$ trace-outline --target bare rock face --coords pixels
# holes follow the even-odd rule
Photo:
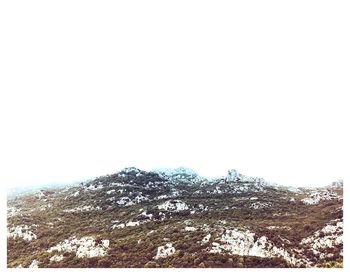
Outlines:
[[[312,235],[308,237],[303,239],[300,243],[302,245],[308,250],[309,250],[314,254],[316,258],[320,258],[323,259],[328,257],[331,258],[335,255],[328,250],[339,246],[343,244],[343,220],[334,220],[321,229],[317,231]]]
[[[37,235],[31,231],[31,227],[27,225],[18,225],[20,226],[12,227],[9,229],[8,230],[8,238],[16,239],[17,238],[21,238],[26,241],[31,241],[37,239]]]
[[[174,254],[176,250],[175,249],[172,245],[171,243],[167,243],[166,245],[158,247],[157,252],[157,254],[154,258],[154,259],[165,258]]]
[[[51,257],[50,260],[52,262],[59,262],[63,260],[64,258],[64,256],[62,255],[55,255]]]
[[[234,228],[234,229],[226,231],[221,237],[217,239],[219,241],[212,243],[211,253],[220,253],[225,252],[236,255],[247,256],[255,256],[264,258],[283,257],[286,261],[295,265],[308,264],[308,261],[305,259],[297,259],[292,255],[281,247],[277,247],[265,236],[263,236],[256,238],[254,233],[247,230]]]
[[[228,172],[226,177],[226,181],[231,182],[236,182],[240,179],[240,175],[237,170],[233,169],[230,169]]]
[[[319,203],[322,201],[327,201],[331,200],[340,199],[339,195],[338,195],[332,191],[330,191],[327,189],[323,190],[313,190],[309,192],[308,191],[308,195],[306,198],[302,199],[302,202],[305,204],[314,205]]]
[[[235,183],[240,182],[247,182],[251,183],[262,184],[266,183],[264,179],[259,177],[254,177],[246,176],[240,173],[236,170],[234,169],[230,169],[227,174],[227,175],[225,179],[226,182],[231,182]]]
[[[103,240],[98,244],[93,237],[85,237],[78,239],[75,237],[71,238],[59,243],[55,246],[48,249],[47,252],[51,253],[56,251],[59,252],[75,252],[78,258],[88,258],[105,256],[107,252],[109,245],[109,240]]]
[[[334,181],[330,186],[330,188],[334,189],[343,188],[343,180],[336,180],[338,181]]]
[[[39,262],[37,260],[33,260],[29,267],[30,268],[39,268]]]
[[[168,201],[167,201],[162,204],[158,205],[158,209],[162,210],[171,211],[177,212],[187,210],[189,209],[188,205],[184,202],[180,200],[170,200]]]
[[[195,171],[189,168],[185,167],[179,167],[177,168],[161,168],[153,170],[153,172],[157,173],[162,176],[162,177],[171,181],[175,183],[175,182],[179,182],[186,183],[184,182],[191,183],[197,183],[205,180],[204,178],[199,176]]]

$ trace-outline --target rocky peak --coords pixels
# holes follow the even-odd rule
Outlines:
[[[233,169],[229,169],[226,178],[227,183],[228,182],[236,182],[240,179],[240,175],[237,170]]]
[[[164,178],[165,178],[169,179],[173,181],[184,182],[190,182],[194,183],[205,180],[203,179],[205,178],[200,177],[195,171],[189,168],[183,167],[179,167],[175,168],[161,168],[153,170],[152,171],[158,174]]]
[[[143,171],[135,167],[127,167],[123,169],[119,172],[119,174],[123,174],[136,175],[142,172],[143,172]]]
[[[261,184],[265,183],[265,180],[262,178],[258,177],[254,177],[246,176],[240,173],[237,170],[233,169],[229,169],[227,175],[225,179],[226,182],[232,182],[234,183],[241,182],[256,183]]]
[[[328,187],[333,188],[343,188],[343,180],[338,180],[333,182],[332,182],[330,186]]]

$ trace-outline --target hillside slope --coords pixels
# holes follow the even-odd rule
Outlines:
[[[289,188],[267,183],[263,179],[243,176],[234,170],[230,170],[227,176],[219,179],[208,179],[198,176],[193,170],[181,168],[171,171],[164,169],[148,172],[133,168],[127,168],[117,173],[97,178],[73,187],[59,189],[43,190],[34,194],[8,198],[8,267],[274,267],[342,267],[343,259],[343,182],[337,182],[323,188]]]

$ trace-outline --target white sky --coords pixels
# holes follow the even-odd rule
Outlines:
[[[348,150],[348,107],[350,48],[348,33],[349,17],[342,1],[291,1],[289,5],[283,1],[231,3],[230,1],[171,1],[141,1],[135,4],[104,2],[73,4],[68,8],[44,1],[32,2],[24,1],[21,6],[8,7],[12,12],[0,15],[0,25],[12,26],[1,30],[1,68],[0,117],[1,123],[0,150],[0,183],[8,187],[56,182],[70,182],[111,173],[128,166],[150,169],[155,167],[186,166],[205,176],[224,176],[229,168],[234,168],[247,175],[263,177],[268,180],[287,185],[325,185],[345,176],[345,154]],[[45,4],[45,12],[40,11]]]

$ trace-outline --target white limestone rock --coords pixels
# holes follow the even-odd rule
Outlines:
[[[267,226],[266,228],[269,230],[278,230],[280,229],[285,230],[289,230],[293,229],[289,226]]]
[[[160,168],[153,170],[152,171],[159,174],[162,177],[170,180],[174,182],[174,183],[181,182],[197,183],[202,181],[205,179],[204,178],[200,176],[193,170],[189,168],[185,167],[180,167],[176,168]]]
[[[141,174],[142,170],[139,169],[134,167],[128,167],[123,169],[118,173],[122,175],[129,174],[133,174],[138,175],[136,174]]]
[[[33,260],[29,267],[30,268],[39,268],[39,261],[35,260]]]
[[[332,200],[336,199],[340,199],[340,197],[335,193],[331,191],[322,189],[320,190],[315,190],[308,192],[308,196],[301,200],[304,204],[310,205],[314,205],[319,203],[322,201]]]
[[[154,259],[165,258],[170,256],[174,254],[175,253],[175,249],[172,245],[172,243],[168,243],[164,246],[162,246],[158,247],[157,251],[157,255],[154,258]]]
[[[304,259],[298,259],[282,248],[278,248],[271,243],[266,236],[262,236],[254,240],[255,234],[247,230],[231,229],[233,230],[228,230],[217,240],[220,242],[213,242],[211,247],[210,253],[221,253],[225,252],[238,255],[245,256],[254,256],[266,258],[277,257],[282,257],[288,262],[294,265],[307,264],[307,261]]]
[[[71,238],[59,243],[55,246],[46,251],[50,253],[55,251],[62,252],[74,252],[78,258],[84,258],[101,257],[106,255],[109,247],[109,240],[102,240],[98,245],[93,237],[85,237],[78,239],[75,237]]]
[[[113,225],[112,224],[112,229],[122,229],[126,226],[125,223],[119,223],[118,219],[117,221],[112,221]]]
[[[141,194],[137,195],[133,200],[134,203],[140,203],[144,201],[148,201],[149,200],[148,197],[144,196]]]
[[[186,231],[192,232],[197,230],[195,227],[191,226],[186,226],[185,228],[185,232]]]
[[[114,186],[123,187],[125,186],[125,184],[116,182],[113,182],[109,184],[110,187]]]
[[[94,206],[88,205],[86,206],[81,206],[71,209],[67,209],[62,211],[68,213],[84,212],[97,211],[102,210],[102,208],[98,206]]]
[[[269,202],[255,202],[251,204],[250,208],[256,209],[260,209],[267,208],[271,207],[273,205]]]
[[[211,234],[210,233],[208,234],[202,239],[201,244],[203,245],[209,242],[210,238],[211,238]]]
[[[39,191],[36,195],[36,196],[39,200],[47,196],[45,194],[43,191]]]
[[[343,244],[343,221],[338,220],[334,220],[332,223],[327,225],[320,230],[316,231],[313,235],[303,239],[300,243],[302,245],[306,245],[307,248],[311,249],[314,254],[317,255],[321,254],[322,250],[335,247],[335,246],[339,246]]]
[[[53,204],[51,203],[46,204],[44,205],[39,208],[39,211],[45,211],[53,207]]]
[[[237,170],[233,169],[229,169],[227,174],[226,179],[225,177],[226,182],[247,182],[259,184],[264,184],[266,183],[264,179],[259,177],[251,177],[240,174]]]
[[[64,200],[68,200],[70,198],[74,197],[78,197],[80,193],[79,189],[78,191],[77,191],[66,196],[65,196]]]
[[[147,213],[148,212],[144,211],[139,215],[145,217],[151,220],[153,218],[153,214],[149,213],[151,214],[147,214]]]
[[[15,208],[17,207],[8,207],[7,210],[7,218],[10,218],[18,215],[21,214],[21,209]]]
[[[50,260],[52,262],[59,262],[63,260],[64,258],[64,256],[62,255],[55,255],[51,257]]]
[[[21,225],[13,227],[9,228],[7,234],[7,238],[13,238],[11,239],[21,238],[26,241],[31,241],[38,238],[37,237],[36,234],[34,234],[31,230],[30,232],[31,227],[27,225]]]
[[[126,226],[129,227],[139,226],[140,224],[140,222],[138,221],[134,222],[132,221],[128,221],[130,222],[126,223]]]
[[[88,185],[90,186],[85,186],[84,190],[87,191],[95,191],[103,189],[103,185],[101,183],[97,185],[93,184]]]
[[[160,210],[164,210],[169,211],[178,212],[182,211],[187,210],[189,209],[188,205],[184,202],[180,200],[168,200],[162,204],[158,205],[158,209]]]
[[[329,187],[332,189],[344,188],[343,187],[343,180],[341,179],[338,180],[333,182],[332,183]]]
[[[121,198],[117,201],[115,202],[119,205],[126,206],[130,206],[134,205],[134,202],[128,197],[123,197]]]
[[[168,197],[168,195],[160,195],[156,197],[155,200],[160,200],[169,198]]]

